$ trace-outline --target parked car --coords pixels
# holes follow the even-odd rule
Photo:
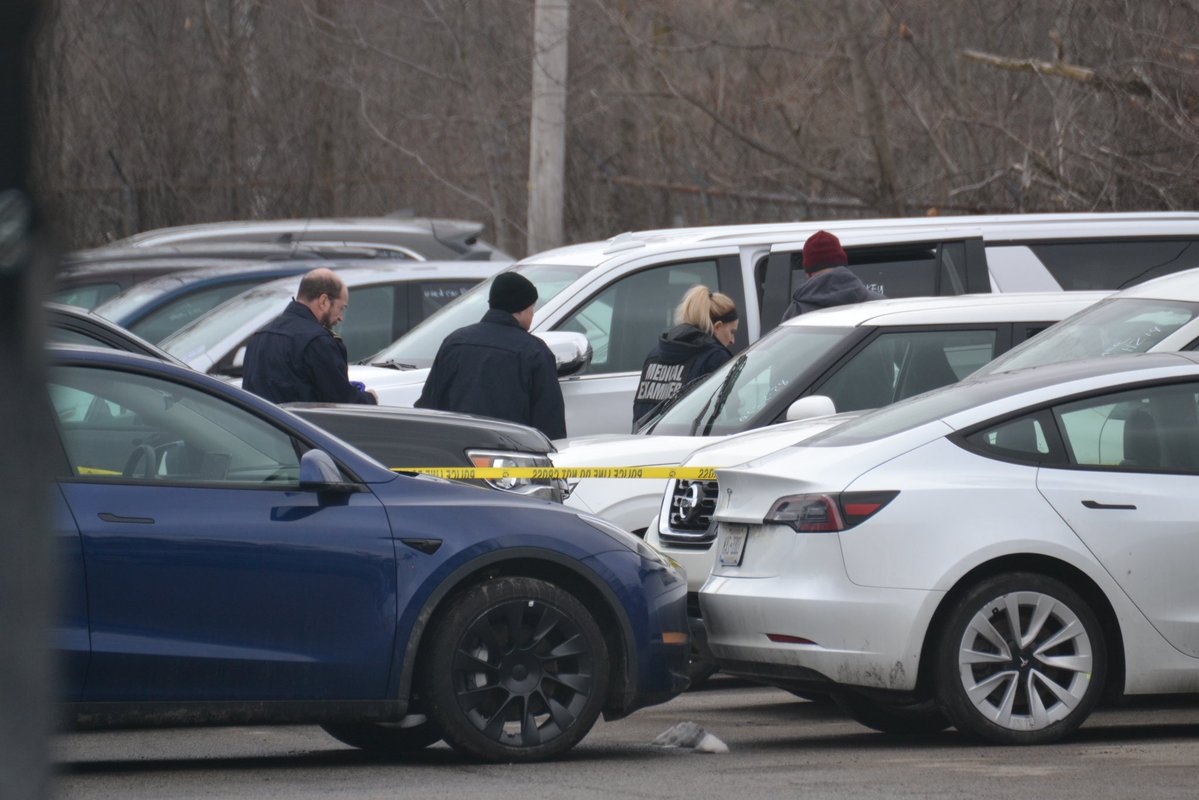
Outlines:
[[[723,670],[796,691],[833,692],[866,725],[887,731],[935,730],[948,726],[995,743],[1028,744],[1055,741],[1079,727],[1102,696],[1195,692],[1199,682],[1199,614],[1192,573],[1199,551],[1194,531],[1195,499],[1199,490],[1199,353],[1159,353],[1064,363],[970,379],[864,415],[750,464],[719,471],[717,561],[699,597],[712,649]]]
[[[272,242],[288,244],[299,243],[326,246],[367,246],[389,250],[417,260],[513,260],[510,256],[478,238],[484,225],[471,221],[394,216],[352,218],[319,218],[268,220],[237,220],[170,227],[141,232],[113,244],[134,247],[216,242]]]
[[[555,447],[544,434],[535,428],[503,420],[442,411],[353,404],[286,403],[282,407],[351,444],[390,468],[443,467],[524,468],[553,467],[549,456]],[[465,482],[561,503],[566,495],[566,482],[557,479],[501,478]]]
[[[77,307],[48,302],[44,306],[47,319],[46,336],[47,343],[66,345],[82,345],[109,348],[143,355],[184,366],[181,362],[155,345],[135,335],[97,314]]]
[[[51,520],[61,548],[61,622],[56,630],[66,720],[80,729],[164,725],[317,723],[346,744],[391,753],[417,749],[442,738],[474,758],[525,762],[560,755],[585,735],[601,710],[609,719],[670,698],[686,685],[685,587],[681,574],[644,544],[604,520],[556,504],[419,476],[399,475],[322,430],[242,390],[186,368],[109,349],[52,349],[49,390],[61,439]]]
[[[670,327],[673,310],[688,287],[701,283],[732,296],[742,315],[735,351],[751,343],[778,324],[794,290],[803,280],[802,245],[820,227],[836,232],[849,255],[850,266],[867,284],[893,298],[971,293],[1045,291],[1068,289],[1114,290],[1157,275],[1199,266],[1199,213],[1170,214],[1117,214],[1027,215],[832,221],[662,230],[623,234],[608,240],[555,249],[528,257],[513,267],[537,285],[539,298],[533,333],[572,331],[588,336],[595,356],[586,368],[562,381],[570,436],[630,432],[632,397],[644,359],[661,333]],[[450,331],[479,320],[487,306],[486,286],[372,357],[351,372],[353,378],[376,388],[383,403],[410,406],[416,401],[439,344]]]
[[[788,320],[725,365],[695,383],[648,422],[640,434],[575,437],[558,441],[555,466],[670,466],[680,464],[692,451],[722,437],[809,416],[876,408],[961,379],[1009,348],[1107,295],[1101,292],[1049,292],[884,300],[825,309]],[[568,504],[605,517],[642,536],[661,505],[665,479],[622,480],[582,479],[574,483]],[[708,529],[715,482],[682,481],[677,491],[700,494],[700,502],[677,529],[650,530],[648,543],[684,564],[692,591],[698,591],[711,566],[709,547],[715,532]]]
[[[399,336],[441,307],[503,267],[504,262],[482,261],[452,262],[397,262],[386,267],[341,269],[338,273],[349,289],[350,307],[338,330],[351,360],[363,358]],[[283,311],[298,289],[300,278],[295,276],[265,283],[238,294],[172,334],[160,343],[163,349],[199,370],[231,378],[241,376],[246,342],[252,334]]]
[[[1156,279],[1124,290],[1048,329],[1043,336],[1018,347],[980,369],[979,376],[1069,360],[1143,352],[1164,352],[1199,349],[1199,270],[1190,270]]]
[[[246,243],[219,243],[138,248],[110,246],[66,254],[55,277],[55,286],[51,299],[57,302],[92,309],[141,282],[164,275],[190,269],[220,268],[234,264],[255,264],[263,262],[319,261],[331,258],[360,259],[375,258],[379,252],[368,248],[337,248],[250,242]]]

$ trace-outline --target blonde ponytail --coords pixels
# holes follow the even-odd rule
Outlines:
[[[711,291],[707,286],[697,285],[687,291],[675,311],[674,324],[690,324],[710,335],[714,333],[714,321],[723,319],[730,322],[729,317],[736,318],[736,304],[730,297],[722,293]]]

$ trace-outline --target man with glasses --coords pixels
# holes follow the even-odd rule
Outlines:
[[[280,315],[254,334],[248,342],[244,363],[243,388],[275,403],[294,402],[329,402],[377,404],[376,393],[348,380],[348,358],[345,346],[331,329],[343,320],[349,301],[347,287],[333,270],[318,267],[303,276],[296,296]]]

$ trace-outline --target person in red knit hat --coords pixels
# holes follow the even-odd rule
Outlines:
[[[820,230],[810,236],[803,246],[803,266],[808,278],[794,293],[791,302],[783,316],[784,320],[817,309],[886,298],[882,294],[867,288],[857,276],[847,268],[848,258],[837,237],[826,231]]]

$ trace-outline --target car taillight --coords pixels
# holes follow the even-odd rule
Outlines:
[[[765,523],[785,524],[798,532],[810,533],[819,532],[835,532],[849,529],[871,517],[897,496],[899,492],[848,492],[837,495],[811,494],[785,496],[776,501],[764,518]]]

